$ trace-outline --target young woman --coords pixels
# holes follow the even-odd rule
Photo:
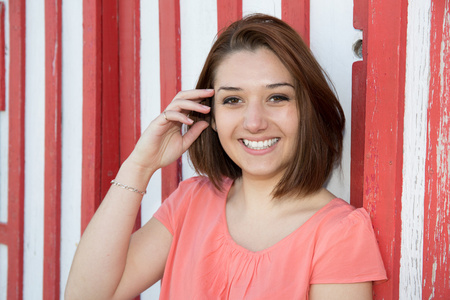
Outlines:
[[[297,33],[281,20],[265,15],[252,15],[234,23],[221,33],[209,53],[195,90],[180,92],[162,114],[153,121],[142,135],[133,152],[121,167],[112,186],[82,237],[73,263],[66,290],[67,299],[131,299],[162,278],[161,299],[372,299],[372,282],[387,279],[368,214],[363,208],[357,210],[322,187],[341,155],[344,120],[343,112],[320,67]],[[179,158],[187,150],[199,176],[183,181],[145,226],[131,234],[142,196],[153,173]],[[183,136],[180,128],[184,124],[190,128]]]

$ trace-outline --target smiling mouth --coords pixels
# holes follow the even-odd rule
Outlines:
[[[251,141],[246,139],[242,139],[244,145],[248,148],[254,150],[263,150],[268,148],[276,144],[280,139],[278,138],[274,138],[272,139],[261,141]]]

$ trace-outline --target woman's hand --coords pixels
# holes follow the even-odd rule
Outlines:
[[[168,165],[180,157],[198,137],[203,130],[207,128],[209,124],[205,121],[200,121],[194,124],[189,117],[189,113],[193,111],[205,114],[210,113],[210,108],[199,103],[205,99],[213,96],[214,90],[205,89],[199,90],[180,91],[162,113],[152,121],[139,140],[134,150],[128,159],[139,166],[150,171],[152,173],[158,169]],[[181,130],[182,124],[192,126],[183,136]]]

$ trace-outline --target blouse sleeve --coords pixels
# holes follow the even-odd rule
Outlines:
[[[360,208],[353,211],[349,214],[330,230],[317,242],[313,262],[311,278],[311,284],[326,283],[352,283],[370,281],[378,281],[387,279],[383,263],[374,233],[369,215],[364,209]]]
[[[198,178],[194,177],[184,181],[180,183],[177,189],[165,200],[160,207],[153,216],[163,224],[169,231],[174,236],[181,222],[180,218],[183,218],[187,207],[191,198],[192,190],[195,189],[196,183],[198,180]]]

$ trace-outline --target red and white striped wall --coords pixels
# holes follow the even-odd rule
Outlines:
[[[209,49],[218,30],[244,15],[256,12],[268,13],[284,19],[299,31],[333,81],[347,117],[342,168],[334,173],[328,184],[329,190],[357,206],[364,206],[371,215],[389,278],[385,283],[375,286],[375,299],[444,299],[450,297],[449,248],[448,228],[450,205],[449,153],[450,149],[449,101],[450,95],[450,5],[448,0],[399,1],[381,0],[227,0],[162,0],[158,1],[132,0],[0,0],[0,299],[62,299],[71,262],[81,235],[123,161],[131,151],[140,134],[180,90],[193,88]],[[178,162],[156,173],[150,182],[136,226],[146,222],[179,181],[195,174],[184,155]],[[156,285],[141,295],[141,299],[158,299],[160,286]],[[362,59],[355,54],[354,48],[362,38]]]

